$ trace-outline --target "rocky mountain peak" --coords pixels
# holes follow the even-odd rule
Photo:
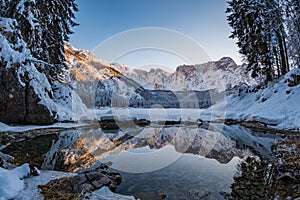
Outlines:
[[[231,63],[235,65],[236,65],[235,61],[230,57],[223,57],[218,61],[223,62]]]

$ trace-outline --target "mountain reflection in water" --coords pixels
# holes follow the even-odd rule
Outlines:
[[[147,170],[152,168],[158,170],[142,173],[135,173],[121,172],[123,178],[123,182],[117,189],[118,193],[135,195],[137,197],[141,199],[157,199],[159,196],[166,195],[167,199],[198,199],[206,197],[209,197],[213,199],[222,199],[221,193],[230,192],[230,186],[233,182],[233,177],[236,170],[236,164],[241,160],[235,156],[228,164],[222,164],[215,160],[192,154],[186,154],[176,153],[174,146],[166,146],[161,149],[156,151],[151,150],[147,147],[137,149],[133,152],[126,152],[120,155],[115,156],[111,156],[102,160],[103,161],[112,161],[113,163],[112,168],[116,167],[118,169],[130,167],[134,170],[146,169]],[[165,160],[169,156],[175,158],[173,162],[169,163],[169,165],[165,166]],[[159,156],[160,152],[165,156]],[[155,159],[155,155],[158,155],[158,159]],[[157,169],[159,164],[162,168]]]
[[[278,189],[274,189],[279,180],[271,165],[277,159],[271,144],[279,138],[275,134],[254,132],[238,125],[211,124],[208,128],[202,128],[195,125],[173,125],[165,126],[157,124],[138,128],[126,128],[122,130],[103,130],[99,127],[76,129],[76,134],[71,130],[61,132],[57,141],[53,144],[52,149],[47,155],[44,165],[56,169],[63,167],[67,171],[81,171],[85,168],[93,168],[104,162],[111,163],[111,170],[118,170],[122,176],[122,183],[117,189],[117,193],[132,195],[141,199],[188,199],[244,199],[272,197],[283,195]]]

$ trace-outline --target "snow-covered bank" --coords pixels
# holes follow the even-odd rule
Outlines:
[[[14,198],[18,200],[27,199],[36,199],[34,200],[44,199],[42,194],[40,192],[40,188],[39,190],[38,185],[42,185],[48,183],[50,180],[57,179],[65,177],[77,175],[73,173],[60,172],[54,171],[46,171],[42,170],[39,176],[34,176],[24,179],[24,186],[21,191],[20,191],[16,194]]]
[[[134,200],[136,199],[132,196],[127,196],[114,193],[110,191],[108,187],[102,187],[102,188],[93,192],[91,197],[88,199],[95,200],[126,200]]]
[[[300,76],[300,68],[291,71],[279,80],[274,83],[270,83],[266,88],[259,90],[255,92],[248,88],[245,88],[238,93],[233,94],[228,97],[226,108],[226,117],[230,119],[250,121],[257,121],[272,125],[273,123],[273,128],[280,129],[300,129],[300,108],[299,104],[300,100],[300,84],[297,84],[298,80]]]
[[[30,168],[28,164],[25,164],[12,170],[7,170],[0,167],[0,200],[14,199],[19,200],[29,199],[40,200],[44,199],[43,195],[42,195],[38,186],[46,184],[50,181],[55,179],[59,179],[65,177],[75,176],[75,173],[70,173],[54,171],[44,171],[46,170],[38,171],[40,176],[30,176]],[[89,199],[95,199],[93,200],[99,199],[108,200],[112,199],[117,200],[134,200],[135,198],[131,196],[127,196],[116,194],[112,192],[106,187],[102,187],[102,188],[93,192],[89,197]]]
[[[23,132],[33,130],[42,129],[59,128],[66,128],[64,129],[80,127],[88,125],[89,124],[83,123],[56,123],[52,125],[47,125],[43,126],[39,125],[26,125],[22,126],[20,125],[10,126],[0,122],[0,132]]]
[[[31,166],[27,163],[26,163],[21,166],[11,170],[8,170],[0,167],[0,199],[3,200],[14,198],[17,194],[23,190],[24,186],[24,178],[28,177],[33,175],[36,176],[40,174],[40,171],[36,168]]]

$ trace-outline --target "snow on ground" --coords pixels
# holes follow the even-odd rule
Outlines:
[[[269,84],[267,88],[260,90],[256,92],[246,93],[246,90],[242,90],[239,97],[237,93],[228,97],[226,109],[227,118],[242,120],[254,120],[262,122],[269,124],[277,124],[276,128],[283,129],[287,129],[300,128],[300,108],[299,104],[300,100],[300,85],[298,85],[291,87],[289,85],[288,79],[292,79],[291,75],[294,74],[300,75],[300,69],[294,69],[287,74],[276,83]]]
[[[82,101],[79,96],[70,86],[60,83],[54,83],[53,88],[55,88],[53,93],[54,97],[54,101],[56,105],[57,109],[57,113],[56,118],[59,121],[78,121],[82,119],[90,119],[85,105]]]
[[[40,175],[38,176],[34,176],[24,179],[24,186],[21,191],[20,191],[15,195],[14,199],[19,200],[30,200],[28,199],[40,200],[44,199],[42,194],[40,192],[40,188],[39,190],[38,185],[42,185],[46,184],[51,180],[58,179],[69,176],[73,176],[77,174],[71,173],[62,172],[52,171],[41,171]]]
[[[115,117],[120,120],[137,119],[147,119],[153,121],[165,121],[169,120],[178,121],[193,121],[198,119],[207,120],[223,119],[227,118],[239,120],[251,120],[260,121],[269,124],[273,124],[273,127],[283,129],[300,128],[300,85],[293,86],[289,86],[287,79],[292,79],[292,74],[296,74],[300,76],[300,69],[295,69],[290,72],[284,77],[275,83],[269,84],[269,86],[255,92],[246,92],[247,88],[227,97],[227,102],[220,102],[208,109],[174,109],[152,108],[148,109],[140,108],[105,108],[98,110],[87,110],[86,114],[94,118],[99,119],[106,117]],[[0,167],[0,200],[12,198],[17,199],[44,199],[39,192],[38,185],[44,184],[53,179],[59,178],[73,174],[49,171],[42,171],[40,176],[21,179],[27,176],[29,167],[26,164],[13,170],[7,170]],[[79,124],[73,123],[58,123],[48,126],[9,126],[0,122],[0,132],[21,132],[35,129],[50,128],[70,128],[87,125],[83,123]],[[91,199],[134,199],[134,197],[130,197],[114,194],[106,188],[102,188],[94,192]]]
[[[22,190],[24,185],[23,181],[16,175],[2,168],[0,168],[0,199],[3,200],[13,198],[15,195],[16,194]]]
[[[89,199],[94,200],[134,200],[136,199],[132,196],[129,196],[121,195],[111,192],[109,188],[107,187],[102,187],[101,189],[94,191],[92,195]]]
[[[40,125],[28,125],[20,126],[22,125],[10,126],[0,122],[0,132],[22,132],[32,130],[40,129],[57,128],[74,128],[88,125],[85,123],[56,123],[52,125],[48,125],[44,126]]]
[[[32,176],[28,177],[30,170],[28,164],[25,164],[20,167],[18,167],[12,170],[7,170],[0,167],[0,200],[14,199],[17,200],[40,200],[44,199],[42,194],[40,192],[38,185],[42,185],[47,184],[51,180],[63,178],[63,177],[74,176],[77,174],[73,173],[68,173],[64,172],[41,170],[39,176]],[[116,194],[110,191],[106,186],[92,193],[91,199],[96,200],[102,199],[100,200],[133,200],[136,198],[129,196],[125,196]]]
[[[2,200],[14,198],[18,193],[22,191],[24,186],[24,182],[23,178],[27,177],[31,175],[31,170],[28,163],[26,163],[21,166],[11,170],[8,170],[0,167],[0,199]],[[36,169],[35,167],[36,173],[41,173]]]

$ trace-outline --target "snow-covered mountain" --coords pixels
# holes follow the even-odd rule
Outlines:
[[[237,65],[232,59],[228,57],[224,57],[218,61],[213,61],[206,63],[202,64],[190,65],[186,65],[178,66],[175,72],[170,73],[158,68],[156,69],[151,69],[150,71],[146,71],[139,69],[131,69],[121,64],[112,64],[109,66],[116,68],[125,75],[131,78],[140,83],[143,83],[142,86],[148,89],[156,89],[163,90],[168,89],[174,91],[187,91],[192,90],[201,91],[211,89],[218,89],[218,91],[222,91],[235,86],[244,84],[252,86],[261,83],[261,78],[254,79],[251,76],[252,71],[247,70],[247,65]]]
[[[65,44],[65,56],[69,67],[64,80],[73,84],[75,90],[79,95],[84,103],[89,107],[119,106],[144,107],[150,107],[155,104],[159,104],[165,107],[194,107],[207,108],[213,103],[210,96],[218,100],[218,92],[223,91],[229,88],[243,84],[252,85],[258,84],[261,80],[251,78],[251,71],[248,72],[245,65],[239,66],[230,58],[223,58],[219,61],[196,65],[185,65],[177,67],[176,71],[172,73],[167,72],[161,69],[152,69],[148,72],[140,69],[131,69],[123,64],[113,63],[110,64],[98,58],[89,51],[76,49],[71,44]],[[190,100],[193,95],[195,100]]]
[[[85,50],[79,50],[75,48],[69,44],[65,44],[65,55],[68,67],[65,77],[63,77],[64,81],[68,82],[73,85],[74,90],[78,93],[85,105],[91,108],[95,106],[97,102],[103,102],[105,105],[106,101],[111,103],[111,99],[118,102],[114,102],[119,105],[123,105],[127,104],[130,98],[138,100],[143,98],[135,91],[141,87],[138,83],[131,79],[125,76],[117,70],[109,65],[104,61],[97,58],[89,51]]]

